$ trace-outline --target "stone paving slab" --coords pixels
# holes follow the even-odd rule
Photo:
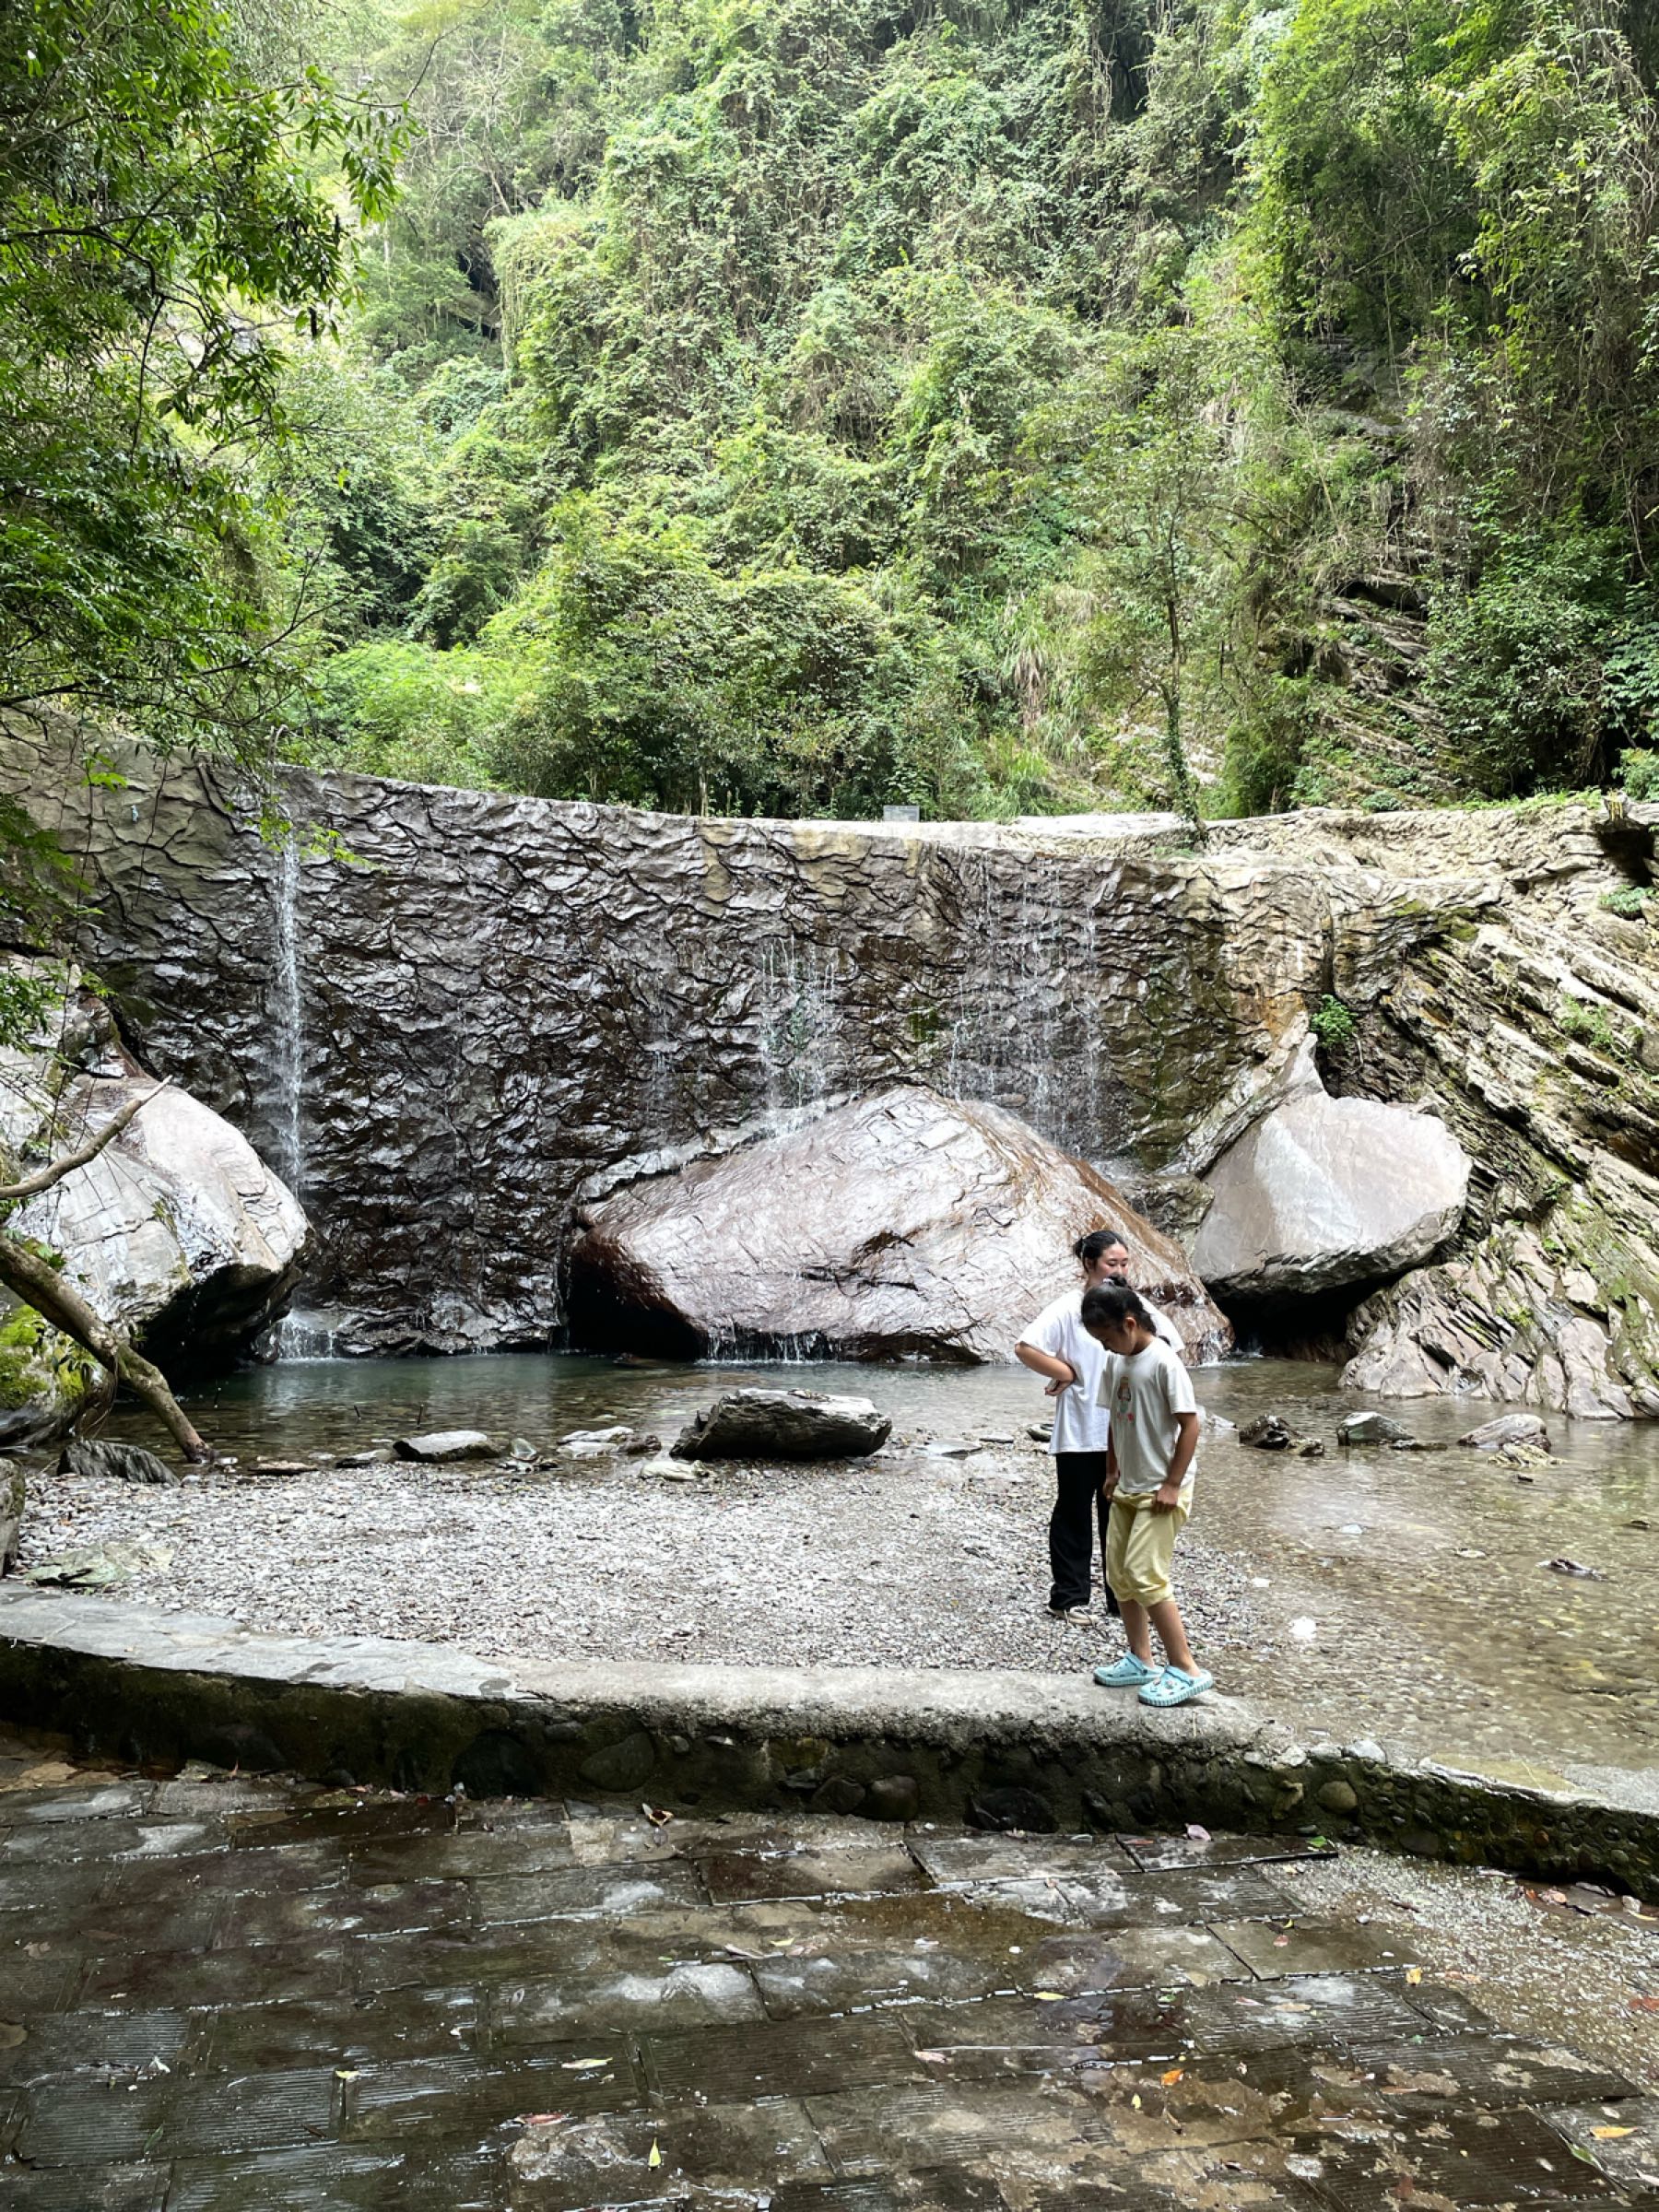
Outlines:
[[[1503,2034],[1457,1991],[1420,1977],[1395,1937],[1299,1910],[1297,1861],[1217,1832],[1208,1850],[1161,1852],[1157,1838],[1001,1836],[892,1824],[850,1838],[832,1819],[650,1820],[629,1809],[399,1798],[185,1782],[10,1791],[0,1797],[0,1849],[49,1833],[54,1853],[12,1859],[42,1886],[37,1933],[21,1903],[0,1971],[0,2205],[37,2212],[621,2212],[629,2206],[739,2212],[1399,2212],[1402,2201],[1525,2212],[1653,2206],[1659,2101],[1569,2049]]]

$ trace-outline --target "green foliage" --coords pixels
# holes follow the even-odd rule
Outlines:
[[[1557,1006],[1559,1026],[1565,1034],[1609,1056],[1621,1056],[1624,1046],[1603,1006],[1563,994]]]
[[[283,335],[320,331],[348,288],[352,245],[340,214],[379,215],[389,200],[396,133],[380,107],[346,99],[318,69],[267,82],[239,56],[229,18],[207,0],[178,0],[163,9],[140,0],[18,0],[0,14],[0,709],[65,709],[112,717],[166,744],[183,737],[244,741],[258,725],[266,665],[293,625],[293,595],[276,593],[260,556],[275,552],[268,512],[251,498],[242,460],[253,444],[281,435]]]
[[[1648,802],[1659,797],[1659,750],[1644,747],[1632,747],[1625,752],[1620,764],[1620,773],[1623,789],[1629,797],[1639,802]]]
[[[1438,597],[1431,620],[1429,682],[1474,790],[1501,797],[1545,783],[1579,787],[1609,774],[1618,753],[1659,731],[1659,612],[1646,588],[1627,583],[1618,533],[1575,531],[1550,535],[1507,534],[1494,543],[1473,584]]]
[[[1357,1018],[1346,1004],[1335,995],[1325,994],[1310,1017],[1310,1027],[1320,1047],[1326,1053],[1336,1053],[1351,1043],[1358,1031]]]
[[[1624,919],[1641,921],[1645,919],[1651,893],[1648,888],[1631,885],[1620,887],[1602,894],[1597,903],[1600,908]]]
[[[1646,18],[1577,0],[1300,0],[1253,13],[1228,0],[1010,0],[895,10],[890,0],[418,0],[254,2],[229,24],[203,1],[91,17],[88,0],[30,0],[1,22],[0,462],[25,491],[0,527],[0,697],[65,698],[174,739],[211,729],[253,750],[276,725],[309,758],[658,806],[867,812],[891,798],[958,813],[1174,804],[1188,819],[1328,800],[1389,807],[1583,785],[1658,742],[1659,143]]]
[[[500,671],[473,655],[437,653],[425,645],[395,639],[362,642],[331,657],[321,669],[306,733],[294,748],[300,759],[324,767],[344,760],[371,773],[417,782],[486,788],[494,781],[488,759],[488,741],[504,705],[498,694]]]

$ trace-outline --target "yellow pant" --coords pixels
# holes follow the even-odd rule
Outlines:
[[[1177,1536],[1189,1517],[1192,1491],[1190,1485],[1182,1491],[1182,1503],[1167,1514],[1151,1512],[1152,1495],[1115,1496],[1111,1505],[1105,1577],[1120,1605],[1127,1601],[1150,1607],[1171,1597],[1171,1572]]]

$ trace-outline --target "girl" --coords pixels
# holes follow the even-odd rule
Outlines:
[[[1189,1516],[1200,1418],[1188,1372],[1181,1358],[1158,1334],[1152,1317],[1135,1292],[1125,1288],[1099,1288],[1087,1291],[1081,1305],[1081,1324],[1106,1351],[1097,1402],[1111,1414],[1105,1489],[1111,1500],[1106,1577],[1121,1606],[1129,1651],[1112,1665],[1095,1670],[1095,1680],[1106,1687],[1136,1687],[1142,1703],[1163,1708],[1184,1704],[1213,1687],[1213,1677],[1194,1663],[1171,1589],[1171,1571],[1177,1535]],[[1161,1670],[1153,1663],[1151,1636],[1155,1629],[1168,1662]]]

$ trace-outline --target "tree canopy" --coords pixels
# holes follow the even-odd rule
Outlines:
[[[16,0],[0,14],[0,710],[68,712],[141,730],[155,740],[265,745],[274,701],[288,690],[305,610],[302,575],[255,493],[253,454],[285,434],[288,350],[328,335],[350,287],[358,224],[385,213],[393,190],[398,131],[378,101],[348,98],[315,65],[277,76],[241,52],[232,20],[203,0]]]
[[[65,701],[171,736],[210,730],[392,772],[674,807],[864,815],[894,799],[957,814],[1169,802],[1211,813],[1336,798],[1381,806],[1582,784],[1658,741],[1655,42],[1643,10],[1587,0],[360,0],[344,16],[282,0],[270,18],[128,1],[25,0],[0,23],[0,454],[5,464],[0,699]]]

